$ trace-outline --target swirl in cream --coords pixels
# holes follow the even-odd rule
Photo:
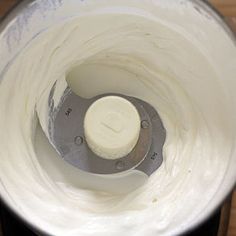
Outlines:
[[[0,130],[1,134],[0,147],[0,193],[16,211],[38,227],[53,235],[91,235],[112,236],[119,235],[130,236],[173,235],[188,227],[204,210],[217,192],[223,180],[231,158],[235,132],[235,97],[233,97],[233,80],[236,73],[236,48],[231,39],[210,15],[197,12],[190,1],[164,1],[124,0],[94,1],[80,2],[82,10],[76,15],[48,28],[39,34],[20,53],[4,73],[0,88]],[[114,194],[85,189],[80,187],[77,170],[63,162],[52,150],[39,148],[40,138],[35,137],[37,122],[36,107],[42,96],[48,93],[55,81],[65,82],[66,78],[73,89],[84,98],[106,93],[119,93],[137,97],[146,101],[156,108],[162,119],[167,132],[167,139],[165,144],[163,164],[148,180],[142,187],[125,194]],[[72,11],[73,1],[69,1],[59,10]],[[43,106],[40,111],[43,116],[47,115]],[[47,120],[44,120],[43,129],[47,128]]]

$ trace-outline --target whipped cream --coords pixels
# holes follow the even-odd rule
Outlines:
[[[16,212],[37,228],[53,235],[113,236],[120,235],[129,236],[174,235],[183,231],[204,218],[204,211],[210,212],[222,199],[225,193],[219,190],[229,168],[229,163],[235,163],[235,155],[233,161],[236,127],[236,97],[234,93],[236,68],[236,48],[233,41],[212,15],[196,7],[192,1],[104,0],[73,1],[58,3],[57,14],[65,17],[56,23],[51,22],[21,50],[8,67],[4,67],[0,89],[0,184],[0,194]],[[83,185],[83,174],[59,158],[40,130],[37,117],[36,107],[43,117],[47,117],[47,109],[37,105],[43,95],[47,97],[55,81],[59,81],[63,84],[66,80],[79,96],[90,97],[105,93],[119,93],[140,98],[146,101],[156,108],[162,119],[167,132],[167,137],[164,149],[164,160],[161,167],[139,188],[124,194],[119,194],[97,191]],[[47,130],[47,119],[41,119],[43,129]],[[15,44],[9,40],[8,51]],[[4,39],[1,34],[0,41]],[[218,198],[214,201],[216,194]]]

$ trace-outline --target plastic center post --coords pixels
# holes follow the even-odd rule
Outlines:
[[[121,158],[129,154],[135,146],[139,138],[141,123],[139,114],[137,110],[133,104],[127,100],[121,97],[117,96],[108,96],[99,99],[92,104],[87,111],[85,116],[84,123],[84,129],[86,141],[89,147],[94,153],[103,158],[112,160]]]

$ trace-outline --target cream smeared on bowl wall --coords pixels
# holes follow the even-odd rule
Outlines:
[[[196,11],[190,1],[112,1],[85,1],[80,3],[73,1],[64,2],[57,12],[62,15],[71,12],[72,18],[65,19],[38,35],[21,52],[4,72],[0,88],[0,170],[0,194],[19,213],[34,225],[53,235],[149,235],[168,235],[179,232],[188,227],[208,206],[221,186],[231,159],[235,140],[235,119],[236,101],[233,90],[236,68],[236,48],[232,41],[222,28],[209,16]],[[42,95],[48,94],[55,81],[65,81],[66,77],[73,89],[82,96],[89,97],[108,92],[114,92],[138,97],[148,102],[158,110],[167,131],[167,138],[164,150],[164,160],[162,165],[148,180],[142,187],[127,194],[112,194],[79,188],[76,181],[77,171],[58,158],[51,156],[49,151],[38,150],[34,136],[37,123],[36,106]],[[75,15],[74,4],[82,5]],[[46,109],[38,109],[42,116],[46,116]],[[47,120],[44,118],[43,128],[47,127]],[[105,76],[102,71],[107,73],[114,76]]]

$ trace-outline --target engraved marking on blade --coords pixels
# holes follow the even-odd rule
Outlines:
[[[71,108],[68,108],[66,112],[65,113],[65,114],[67,117],[71,114],[72,110]]]
[[[158,153],[156,152],[154,152],[151,157],[152,160],[154,160],[158,157]]]

